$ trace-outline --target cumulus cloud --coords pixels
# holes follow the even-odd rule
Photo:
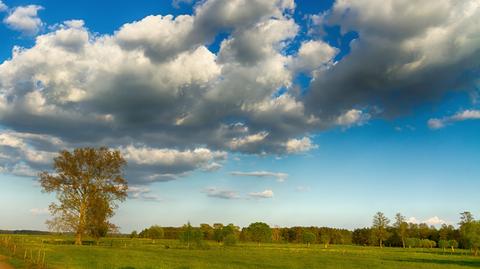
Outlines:
[[[274,194],[272,190],[265,190],[261,192],[253,192],[249,193],[250,198],[261,199],[273,198]]]
[[[34,176],[38,173],[38,169],[44,169],[49,165],[56,153],[52,151],[64,144],[57,139],[44,135],[6,131],[0,134],[0,166],[3,172],[19,176],[26,176],[30,177]]]
[[[370,114],[369,114],[357,109],[352,109],[350,110],[349,110],[337,117],[336,122],[339,125],[348,127],[354,125],[361,125],[363,124],[370,119]]]
[[[8,10],[8,6],[5,4],[0,0],[0,12],[2,12]]]
[[[306,125],[313,127],[316,122],[314,118],[306,115],[302,104],[293,93],[272,97],[279,87],[291,86],[292,72],[287,66],[290,58],[283,54],[283,49],[296,34],[298,25],[284,14],[295,6],[291,1],[257,1],[242,2],[206,1],[196,6],[193,15],[174,16],[149,16],[141,20],[125,24],[112,35],[97,35],[88,31],[82,21],[66,21],[50,32],[37,37],[35,45],[29,49],[16,47],[11,58],[0,65],[0,120],[2,124],[16,130],[52,135],[72,144],[99,144],[128,146],[133,140],[160,148],[174,148],[192,150],[199,147],[248,153],[287,153],[284,145],[292,136],[297,137],[303,133]],[[217,31],[230,31],[229,37],[224,40],[217,56],[205,47]],[[232,118],[242,119],[238,124],[230,124]],[[257,42],[252,47],[249,40]],[[218,16],[211,16],[215,11]]]
[[[432,129],[439,129],[443,128],[447,125],[454,123],[454,122],[470,120],[480,120],[480,110],[465,110],[454,114],[454,115],[441,118],[435,118],[429,119],[427,123],[429,128]]]
[[[145,183],[159,181],[168,181],[173,180],[185,175],[187,173],[197,169],[202,169],[206,171],[214,171],[222,166],[219,162],[224,161],[227,157],[227,153],[222,151],[214,151],[204,148],[197,148],[193,150],[189,150],[181,151],[173,149],[160,149],[147,147],[143,146],[137,147],[130,145],[120,149],[128,163],[129,169],[129,174],[135,181]]]
[[[215,187],[212,187],[208,188],[203,191],[208,197],[224,199],[238,199],[239,197],[238,193],[235,191],[223,189],[220,189]]]
[[[316,70],[321,69],[325,69],[330,67],[334,64],[333,59],[339,51],[338,49],[333,47],[322,41],[318,40],[310,40],[302,43],[298,51],[298,54],[293,63],[294,68],[300,71],[310,73]]]
[[[236,176],[251,177],[266,178],[270,177],[275,179],[280,182],[284,182],[288,177],[289,176],[287,173],[283,173],[264,171],[259,171],[245,172],[235,171],[230,173],[231,175]]]
[[[26,166],[38,171],[54,153],[62,148],[103,145],[124,150],[130,162],[128,172],[138,184],[180,178],[195,170],[212,171],[219,169],[228,152],[252,154],[297,154],[316,148],[308,134],[339,126],[348,127],[363,124],[372,117],[393,116],[420,102],[437,98],[448,90],[468,89],[474,83],[470,71],[479,69],[480,44],[478,40],[480,11],[478,2],[472,0],[459,3],[447,0],[422,2],[413,8],[410,1],[349,0],[337,1],[329,12],[318,15],[312,26],[339,25],[343,33],[351,31],[358,33],[358,38],[352,41],[350,53],[337,62],[333,60],[340,50],[322,41],[312,29],[309,37],[299,39],[300,27],[292,15],[296,5],[293,0],[260,0],[238,1],[207,0],[198,2],[190,15],[153,15],[123,25],[112,34],[100,34],[89,31],[81,20],[67,21],[36,37],[35,42],[31,48],[14,47],[11,58],[0,64],[0,124],[7,128],[0,131],[21,140],[23,144],[2,145],[1,170],[26,172]],[[12,27],[33,33],[43,27],[38,15],[39,5],[13,9],[4,21]],[[299,90],[295,80],[302,72],[312,80],[303,93]],[[219,36],[224,37],[217,52],[209,50],[209,45]],[[32,135],[57,138],[62,144],[53,144]]]
[[[323,21],[329,25],[340,25],[342,33],[355,32],[359,36],[350,43],[350,52],[333,66],[318,74],[311,84],[309,95],[306,99],[306,106],[309,112],[314,111],[317,116],[324,117],[359,106],[375,106],[381,109],[383,117],[393,117],[401,114],[423,102],[438,100],[446,91],[457,90],[469,90],[474,88],[476,78],[473,71],[469,76],[469,71],[478,70],[480,64],[477,60],[480,56],[480,42],[477,37],[480,28],[476,27],[480,22],[480,4],[476,0],[458,2],[449,0],[433,1],[423,1],[413,5],[411,1],[355,0],[335,1],[333,8],[326,14]]]
[[[286,142],[285,147],[287,152],[290,153],[300,153],[305,152],[318,147],[318,146],[313,143],[309,137],[304,137],[301,139],[290,139]]]
[[[38,16],[38,12],[44,8],[42,6],[34,5],[29,5],[27,6],[20,6],[13,9],[8,16],[4,19],[4,23],[10,28],[14,30],[19,31],[27,35],[33,35],[37,34],[43,25],[43,23]],[[6,6],[0,2],[0,11],[3,5],[4,9]]]
[[[420,222],[417,218],[413,217],[408,218],[407,221],[408,223],[412,223],[417,224],[424,223],[428,225],[438,226],[439,225],[448,223],[445,220],[441,219],[437,216],[434,216]]]

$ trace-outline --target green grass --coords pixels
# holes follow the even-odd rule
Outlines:
[[[75,269],[85,268],[98,269],[129,268],[143,269],[152,268],[199,269],[228,269],[253,268],[270,269],[346,268],[350,269],[361,268],[373,269],[378,268],[392,269],[399,268],[405,269],[410,268],[440,269],[455,268],[480,268],[480,258],[472,256],[463,250],[455,253],[444,253],[438,249],[427,250],[417,249],[383,248],[351,246],[332,246],[326,249],[319,245],[308,246],[297,244],[240,244],[234,247],[224,247],[213,242],[207,242],[207,249],[186,249],[175,240],[159,240],[155,241],[138,239],[103,239],[100,246],[88,246],[58,245],[42,243],[42,240],[50,240],[52,236],[15,236],[13,240],[22,248],[33,249],[33,254],[40,249],[45,249],[48,268],[66,268]]]

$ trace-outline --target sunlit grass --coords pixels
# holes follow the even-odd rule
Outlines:
[[[126,268],[135,268],[140,269],[155,268],[198,269],[207,268],[211,269],[266,268],[278,269],[296,268],[300,269],[315,268],[416,268],[476,268],[480,266],[480,258],[471,256],[468,252],[460,250],[454,253],[444,252],[439,249],[417,249],[383,248],[337,245],[324,249],[322,245],[280,244],[268,244],[242,243],[233,247],[225,247],[214,242],[207,242],[204,249],[187,249],[176,240],[121,239],[103,239],[98,246],[82,246],[49,244],[45,242],[54,238],[50,236],[14,236],[12,240],[17,243],[20,249],[44,249],[46,254],[46,261],[48,268]],[[59,237],[63,239],[70,239],[63,237]]]

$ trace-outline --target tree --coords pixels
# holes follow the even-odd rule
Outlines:
[[[223,240],[223,229],[224,225],[220,223],[215,223],[213,226],[213,239],[218,242],[222,242]]]
[[[480,221],[473,221],[466,223],[463,224],[461,228],[462,232],[462,237],[465,243],[466,243],[465,247],[472,249],[474,255],[477,257],[480,246]]]
[[[407,247],[406,246],[405,240],[407,236],[408,226],[408,224],[405,217],[400,214],[402,213],[397,213],[395,217],[396,220],[394,226],[396,228],[398,235],[400,238],[401,239],[403,248]]]
[[[207,240],[212,240],[213,238],[213,228],[208,224],[200,224],[200,230],[201,230],[203,234],[203,238]]]
[[[135,230],[133,231],[132,231],[129,237],[133,239],[133,238],[137,238],[138,236],[138,234],[136,230]]]
[[[114,214],[114,212],[105,198],[99,195],[95,195],[91,199],[91,203],[96,206],[90,206],[87,211],[87,233],[94,238],[97,244],[98,244],[100,238],[105,236],[109,231],[113,232],[118,230],[116,226],[108,221]]]
[[[447,241],[452,238],[453,238],[455,232],[455,228],[452,225],[442,224],[441,228],[440,228],[438,233],[439,235],[439,239],[442,240],[447,240]]]
[[[320,238],[321,243],[323,244],[325,249],[328,248],[329,244],[331,239],[329,234],[324,232],[325,233],[321,233]]]
[[[225,236],[223,240],[223,244],[226,246],[232,246],[236,245],[238,240],[236,235],[234,234],[229,234]]]
[[[316,235],[313,232],[309,231],[304,231],[302,235],[302,239],[303,243],[307,244],[309,246],[311,244],[315,243],[316,239]]]
[[[455,252],[455,248],[459,247],[458,246],[458,242],[455,240],[449,240],[449,247],[450,247],[452,252]]]
[[[460,213],[461,216],[459,224],[461,226],[465,224],[466,224],[470,223],[474,221],[474,218],[472,213],[468,211],[467,211]]]
[[[444,253],[446,249],[447,248],[449,247],[449,241],[447,240],[442,240],[444,239],[440,240],[439,240],[438,244],[439,248],[441,248],[443,251]]]
[[[388,237],[388,233],[387,228],[390,221],[382,212],[378,212],[374,215],[372,228],[375,238],[379,244],[379,245],[382,249],[383,245],[383,241],[387,239]]]
[[[263,242],[270,242],[272,238],[272,233],[271,229],[268,224],[261,222],[257,222],[249,225],[248,230],[249,235],[251,240],[258,243]]]
[[[186,244],[188,248],[191,248],[193,243],[195,243],[197,247],[198,247],[202,246],[203,234],[199,228],[195,228],[191,226],[190,222],[187,223],[187,224],[182,227],[182,231],[179,235],[179,238],[182,243]]]
[[[147,229],[145,236],[146,238],[155,239],[160,239],[164,237],[164,232],[163,228],[157,225],[154,225]]]
[[[119,150],[110,150],[102,146],[101,148],[78,148],[72,152],[65,150],[61,151],[58,156],[54,158],[54,172],[50,174],[46,171],[39,174],[39,180],[43,190],[48,193],[55,192],[59,203],[52,203],[49,208],[54,219],[47,222],[50,229],[76,233],[75,244],[82,244],[82,238],[87,232],[96,235],[104,234],[106,228],[110,229],[111,225],[107,220],[113,216],[118,202],[124,201],[127,196],[127,182],[123,175],[123,169],[126,163]]]

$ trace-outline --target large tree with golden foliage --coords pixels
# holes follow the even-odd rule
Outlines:
[[[47,222],[51,230],[73,232],[76,236],[75,244],[81,244],[83,236],[88,233],[98,239],[114,226],[107,221],[113,216],[115,210],[118,206],[118,202],[124,201],[127,196],[127,182],[123,175],[123,170],[126,162],[119,151],[103,147],[99,148],[79,148],[72,151],[63,150],[54,160],[54,173],[44,172],[39,174],[40,182],[44,192],[48,193],[55,192],[59,203],[52,203],[49,208],[53,218]]]

